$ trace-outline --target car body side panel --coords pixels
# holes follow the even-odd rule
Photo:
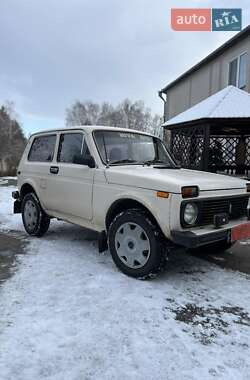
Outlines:
[[[71,164],[58,164],[55,166],[59,167],[59,172],[55,175],[48,172],[48,180],[46,192],[46,209],[64,213],[64,214],[90,220],[92,219],[92,193],[93,185],[94,169],[91,169],[87,166]]]
[[[36,136],[35,136],[29,140],[24,152],[21,160],[18,167],[18,188],[20,192],[23,184],[28,184],[33,187],[33,188],[36,193],[43,208],[46,210],[46,192],[48,176],[50,166],[52,166],[55,159],[55,150],[54,155],[52,162],[32,162],[28,160],[28,155],[33,142]],[[56,150],[57,143],[56,141],[55,148]]]
[[[123,186],[113,185],[106,182],[105,172],[102,170],[96,172],[93,194],[93,213],[94,217],[93,222],[94,225],[102,226],[105,230],[105,221],[107,213],[110,208],[117,200],[130,199],[138,202],[148,209],[155,218],[166,236],[170,236],[169,226],[171,194],[170,194],[169,198],[161,198],[157,197],[156,191],[144,189],[140,189]]]

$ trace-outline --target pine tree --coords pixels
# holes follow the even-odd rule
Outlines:
[[[20,159],[26,144],[26,140],[21,127],[16,119],[12,115],[12,109],[7,106],[2,106],[0,109],[0,176],[5,175],[16,175],[16,170]]]

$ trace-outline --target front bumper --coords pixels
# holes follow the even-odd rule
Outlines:
[[[213,232],[201,234],[197,234],[191,231],[178,231],[174,230],[171,234],[172,240],[175,244],[189,248],[196,248],[205,245],[215,243],[221,241],[233,242],[239,240],[250,238],[250,222],[246,222],[241,224],[240,224],[230,228],[221,230],[216,230]]]
[[[183,246],[187,248],[195,248],[204,245],[214,243],[225,240],[226,241],[230,241],[231,237],[231,232],[230,228],[229,230],[225,230],[208,234],[198,235],[190,231],[172,231],[171,235],[172,239],[173,242],[178,245]]]

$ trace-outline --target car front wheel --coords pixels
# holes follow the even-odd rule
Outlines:
[[[127,275],[138,278],[150,278],[160,271],[164,265],[165,261],[161,232],[157,226],[151,220],[143,210],[136,209],[132,209],[123,212],[116,216],[109,229],[108,238],[109,246],[112,257],[115,263],[120,270]]]
[[[41,206],[35,194],[30,192],[29,194],[25,195],[22,201],[22,218],[24,227],[27,233],[32,236],[40,237],[44,235],[47,231],[49,227],[50,223],[50,218],[46,215]]]

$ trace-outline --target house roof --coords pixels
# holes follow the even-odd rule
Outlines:
[[[202,66],[207,63],[208,63],[224,52],[226,50],[241,40],[245,38],[250,35],[250,25],[248,25],[248,26],[238,33],[233,37],[227,41],[222,45],[211,53],[198,63],[185,72],[173,81],[169,83],[169,84],[159,91],[161,93],[166,93],[168,89],[172,87],[180,81],[197,70]]]
[[[185,111],[181,113],[169,120],[162,125],[165,127],[172,126],[177,124],[181,124],[192,121],[204,119],[246,118],[250,118],[250,94],[233,86],[227,86],[227,87],[202,101]]]

